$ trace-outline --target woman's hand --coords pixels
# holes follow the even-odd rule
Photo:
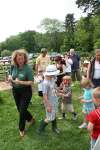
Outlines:
[[[25,86],[32,85],[33,82],[31,81],[25,81],[19,80],[17,77],[16,79],[12,81],[14,83],[18,85],[18,84],[23,85],[27,85]]]
[[[17,84],[21,84],[21,82],[17,77],[14,81],[13,79],[13,83]]]
[[[12,82],[13,80],[11,75],[9,75],[8,78],[8,82]]]

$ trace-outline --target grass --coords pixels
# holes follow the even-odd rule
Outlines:
[[[32,105],[28,106],[30,111],[36,119],[36,124],[30,127],[26,126],[26,133],[24,138],[22,139],[19,138],[18,125],[18,115],[13,97],[11,91],[6,91],[1,93],[2,100],[0,100],[0,150],[87,150],[89,145],[89,137],[86,129],[78,129],[78,127],[82,121],[83,117],[81,111],[82,106],[77,98],[80,94],[81,92],[80,88],[76,85],[76,87],[73,87],[73,95],[74,93],[73,100],[75,109],[78,114],[78,119],[74,122],[71,118],[71,114],[68,114],[68,118],[65,120],[58,120],[58,126],[61,132],[60,135],[55,135],[51,130],[51,124],[48,125],[46,129],[45,135],[38,136],[37,132],[36,132],[40,124],[41,119],[44,118],[45,114],[44,108],[40,104],[41,100],[40,99],[35,92],[33,95],[32,100]],[[58,116],[60,116],[60,112],[59,110]]]

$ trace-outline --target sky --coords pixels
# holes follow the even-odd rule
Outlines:
[[[40,28],[39,27],[41,21],[45,18],[58,19],[59,21],[63,21],[65,20],[65,16],[69,13],[74,13],[74,16],[76,20],[80,18],[80,17],[84,15],[82,12],[83,11],[79,9],[75,3],[76,0],[0,0],[0,42],[1,42],[7,39],[9,36],[16,35],[20,32],[23,32],[29,30],[34,30],[40,32],[41,32]]]

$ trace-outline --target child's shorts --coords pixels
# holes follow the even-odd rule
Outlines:
[[[38,96],[43,97],[43,92],[42,91],[38,91]]]
[[[62,112],[74,112],[73,104],[69,104],[65,103],[67,104],[63,103],[62,102],[61,107]]]

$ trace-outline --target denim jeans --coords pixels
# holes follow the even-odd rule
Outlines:
[[[96,142],[96,139],[91,139],[90,146],[90,150],[93,150],[94,146]]]

